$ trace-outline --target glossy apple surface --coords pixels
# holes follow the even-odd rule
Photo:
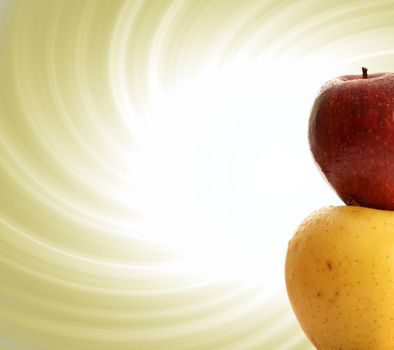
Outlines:
[[[323,85],[314,103],[309,120],[309,142],[313,156],[321,171],[343,201],[347,204],[354,204],[373,208],[394,210],[394,73],[384,73],[368,74],[364,68],[364,75],[349,75],[336,78]]]
[[[289,243],[286,259],[286,283],[288,295],[295,313],[305,333],[318,350],[383,350],[394,349],[394,212],[354,206],[326,207],[313,213],[302,223]]]

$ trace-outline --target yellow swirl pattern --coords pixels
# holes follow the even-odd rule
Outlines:
[[[4,350],[105,350],[312,349],[296,323],[287,301],[282,280],[284,252],[293,228],[308,211],[335,199],[328,189],[319,187],[321,179],[313,171],[305,139],[305,125],[311,101],[318,86],[332,76],[355,71],[364,64],[372,70],[394,70],[394,2],[387,0],[370,1],[140,0],[2,0],[0,4],[0,346]]]

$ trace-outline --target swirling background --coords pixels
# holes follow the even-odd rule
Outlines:
[[[303,217],[320,206],[340,203],[313,166],[306,139],[306,127],[309,110],[318,87],[332,76],[359,72],[363,64],[372,72],[394,70],[394,3],[390,0],[366,1],[144,0],[0,0],[0,349],[58,350],[265,349],[312,349],[294,318],[286,296],[283,273],[284,258],[288,240]]]

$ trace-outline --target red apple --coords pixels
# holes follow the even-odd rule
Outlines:
[[[380,209],[394,210],[394,73],[385,73],[367,74],[367,69],[362,67],[363,74],[342,76],[328,81],[321,89],[314,102],[309,121],[309,144],[315,160],[324,175],[340,197],[346,204],[363,206]]]

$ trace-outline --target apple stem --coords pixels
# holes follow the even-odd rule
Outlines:
[[[367,79],[368,77],[368,72],[367,74],[368,69],[364,67],[362,67],[362,71],[363,75],[362,77],[363,79]]]

